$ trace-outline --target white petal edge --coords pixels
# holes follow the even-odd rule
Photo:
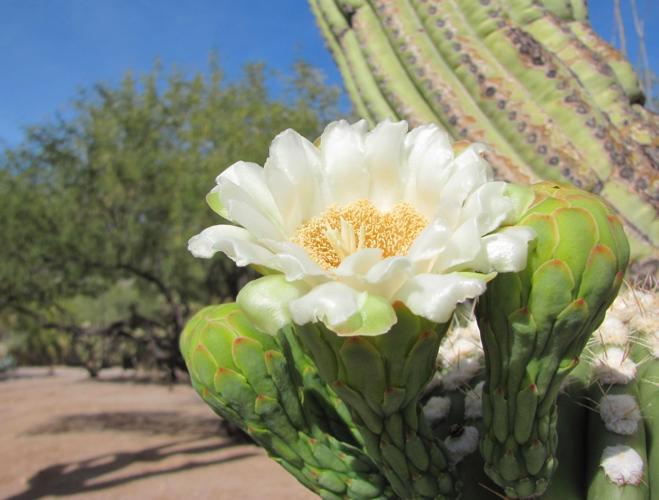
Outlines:
[[[265,266],[269,266],[274,255],[268,250],[259,245],[246,229],[230,225],[216,225],[207,228],[197,235],[193,236],[188,243],[188,249],[195,257],[204,258],[210,258],[217,252],[223,252],[239,266],[254,264]]]
[[[450,319],[458,303],[477,297],[485,291],[485,279],[481,279],[459,273],[452,273],[447,275],[427,274],[420,274],[406,282],[396,294],[396,298],[404,303],[413,313],[437,323],[444,323]]]

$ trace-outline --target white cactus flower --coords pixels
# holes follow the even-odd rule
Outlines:
[[[507,183],[493,181],[491,168],[481,156],[484,147],[475,143],[456,155],[446,132],[430,124],[408,131],[408,123],[384,121],[368,132],[365,120],[352,124],[340,120],[327,126],[316,146],[292,130],[283,131],[272,142],[269,156],[263,168],[253,163],[237,162],[220,174],[206,200],[217,213],[234,224],[211,226],[189,240],[188,249],[197,257],[209,258],[217,252],[223,252],[241,266],[251,265],[279,276],[268,281],[269,296],[253,288],[242,295],[242,305],[248,315],[263,316],[265,329],[273,333],[289,319],[299,325],[319,321],[340,335],[377,335],[387,332],[396,321],[393,303],[402,302],[415,314],[435,322],[447,322],[457,304],[484,293],[486,281],[496,272],[518,271],[525,268],[528,242],[535,236],[529,227],[506,227],[519,209],[507,194]],[[267,321],[259,310],[276,311],[277,321]],[[276,288],[293,286],[288,292],[278,292]],[[252,308],[252,299],[259,303]]]

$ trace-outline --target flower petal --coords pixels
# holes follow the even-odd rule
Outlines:
[[[290,310],[295,323],[301,325],[316,322],[321,322],[334,331],[342,327],[356,329],[362,325],[360,317],[355,317],[366,299],[366,292],[358,292],[349,286],[339,282],[328,282],[315,287],[307,294],[290,302]]]
[[[239,161],[228,167],[216,177],[216,188],[220,188],[223,184],[230,183],[240,188],[250,200],[256,204],[265,212],[270,214],[274,217],[281,219],[281,215],[278,210],[272,194],[265,182],[264,170],[257,164],[249,162]],[[210,192],[217,192],[221,198],[219,201],[222,206],[226,205],[226,201],[222,196],[221,189],[215,189]]]
[[[228,219],[242,226],[246,229],[256,238],[281,239],[285,238],[284,232],[280,225],[277,224],[265,213],[252,203],[247,200],[241,198],[243,197],[242,190],[234,185],[230,184],[226,184],[220,188],[222,199],[230,198],[225,203]],[[231,196],[227,196],[230,192]]]
[[[444,251],[452,236],[451,231],[440,218],[434,220],[420,233],[412,244],[408,252],[408,256],[414,263],[416,269],[425,273],[430,270],[437,256]]]
[[[484,145],[476,143],[471,145],[453,160],[451,175],[440,188],[439,203],[435,208],[436,212],[432,215],[441,214],[450,225],[454,224],[467,197],[478,187],[491,180],[491,167],[479,154],[485,150]]]
[[[459,273],[452,273],[447,275],[425,274],[420,274],[409,280],[396,294],[396,298],[402,301],[414,313],[437,323],[444,323],[450,319],[457,304],[466,300],[477,297],[485,291],[485,280]]]
[[[456,229],[452,233],[445,246],[444,250],[436,258],[432,268],[433,272],[442,272],[448,270],[456,270],[459,266],[461,270],[463,264],[471,261],[478,255],[481,245],[481,236],[478,230],[477,221],[472,218],[465,221]]]
[[[320,147],[323,164],[323,171],[328,190],[328,197],[327,202],[344,205],[356,200],[368,198],[369,180],[369,174],[364,163],[365,146],[366,122],[363,120],[351,125],[343,120],[328,124],[320,139]]]
[[[427,216],[434,217],[442,186],[450,174],[452,169],[453,152],[450,140],[446,132],[435,125],[431,124],[415,128],[405,137],[405,163],[409,172],[405,193],[405,199]]]
[[[344,258],[340,265],[334,269],[334,273],[338,276],[365,276],[373,266],[382,260],[382,250],[378,248],[364,248]]]
[[[514,272],[519,271],[525,268],[527,263],[528,243],[535,238],[535,233],[532,228],[524,226],[516,226],[502,229],[501,231],[485,236],[482,240],[482,246],[479,254],[470,265],[470,268],[482,272],[489,272],[493,271],[502,272]]]
[[[330,282],[318,286],[302,297],[291,301],[289,306],[294,322],[300,325],[316,322],[322,322],[325,326],[339,335],[345,336],[360,335],[378,335],[388,332],[392,325],[396,323],[397,319],[394,309],[387,300],[381,297],[363,292],[358,292],[349,286],[339,282]]]
[[[189,240],[188,249],[195,257],[210,258],[217,252],[223,252],[240,266],[255,264],[268,267],[273,257],[272,253],[258,244],[246,229],[230,225],[216,225],[205,229],[200,233]]]
[[[256,237],[283,238],[282,219],[279,210],[265,181],[263,169],[254,163],[238,162],[228,168],[216,178],[217,186],[209,194],[207,198],[212,208],[226,218],[246,228]]]
[[[507,184],[504,182],[487,182],[479,187],[468,196],[462,211],[462,221],[472,217],[477,221],[478,231],[480,235],[484,235],[499,227],[513,208],[513,201],[505,194]]]
[[[370,289],[389,300],[408,278],[412,272],[412,262],[408,257],[394,256],[385,259],[374,265],[369,271],[366,276],[366,284],[370,285]]]
[[[403,181],[406,177],[406,166],[402,160],[403,142],[408,128],[406,121],[392,122],[388,120],[380,123],[365,137],[365,163],[370,175],[370,183],[369,198],[377,208],[383,211],[387,211],[401,200],[404,186]]]
[[[292,281],[327,275],[326,271],[310,258],[307,252],[301,246],[287,241],[267,240],[260,241],[264,246],[275,254],[272,262],[271,267],[285,274],[288,280]]]
[[[262,331],[274,335],[283,327],[292,322],[289,306],[290,301],[298,298],[306,293],[308,289],[305,285],[299,282],[288,282],[284,276],[276,274],[262,277],[246,284],[237,295],[236,302],[246,315],[252,324]]]
[[[287,234],[291,235],[301,223],[321,211],[324,206],[321,187],[321,165],[319,152],[313,144],[293,130],[289,129],[279,134],[272,142],[269,155],[264,167],[266,182],[283,217]]]

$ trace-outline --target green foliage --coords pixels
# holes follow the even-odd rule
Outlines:
[[[73,103],[74,115],[28,129],[23,144],[0,155],[0,231],[4,238],[0,250],[0,312],[11,310],[40,324],[61,330],[103,333],[101,327],[123,319],[128,332],[139,326],[160,334],[158,346],[170,368],[181,363],[176,348],[178,333],[196,304],[229,300],[234,297],[246,277],[224,258],[206,262],[191,258],[185,247],[189,237],[212,222],[210,210],[201,202],[211,180],[228,165],[237,160],[264,162],[272,136],[291,126],[307,137],[319,134],[325,121],[337,117],[338,88],[325,86],[319,72],[304,62],[297,63],[293,76],[285,79],[280,96],[271,96],[266,68],[261,64],[247,65],[241,78],[228,83],[216,62],[211,61],[209,73],[188,77],[176,72],[164,76],[158,69],[138,79],[128,74],[118,86],[99,84],[82,92]],[[102,295],[125,280],[131,280],[133,297],[111,313],[104,308],[114,300]]]

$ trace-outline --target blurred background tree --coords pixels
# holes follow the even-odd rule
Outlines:
[[[183,364],[176,344],[185,320],[201,305],[232,300],[248,276],[226,259],[196,260],[186,250],[187,238],[218,220],[203,201],[216,175],[237,159],[263,163],[273,136],[289,127],[310,138],[319,135],[325,123],[338,117],[339,87],[325,85],[321,72],[304,62],[297,63],[291,75],[274,75],[261,64],[247,65],[239,80],[228,83],[214,57],[208,74],[188,77],[174,71],[164,77],[158,68],[138,80],[128,73],[118,87],[98,84],[77,97],[73,116],[29,128],[24,142],[0,156],[0,233],[4,242],[0,246],[0,328],[18,362],[45,364],[64,362],[83,364],[94,377],[103,366],[121,364],[127,367],[139,365],[164,369],[172,380]],[[270,79],[278,79],[279,92],[272,96]]]

